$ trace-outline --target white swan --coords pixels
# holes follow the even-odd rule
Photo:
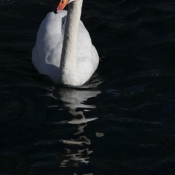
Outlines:
[[[59,84],[63,84],[73,86],[80,86],[90,79],[90,78],[97,68],[99,61],[99,57],[97,52],[95,48],[92,44],[91,39],[88,32],[83,24],[80,20],[82,6],[83,0],[61,0],[55,12],[51,12],[47,14],[46,18],[42,22],[38,32],[35,46],[32,52],[32,61],[35,67],[39,73],[44,74],[50,77],[55,83]],[[62,9],[69,3],[68,12]]]

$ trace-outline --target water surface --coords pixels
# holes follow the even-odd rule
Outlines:
[[[75,174],[80,175],[124,175],[128,174],[133,175],[174,175],[175,171],[175,118],[175,48],[175,3],[171,0],[148,1],[142,0],[137,1],[125,0],[102,0],[84,1],[82,19],[91,36],[93,43],[96,47],[100,56],[100,66],[89,82],[78,88],[72,88],[56,85],[37,72],[31,62],[31,51],[34,45],[37,31],[42,20],[47,13],[54,10],[58,2],[53,0],[8,0],[10,1],[0,0],[0,100],[0,175],[71,175]]]

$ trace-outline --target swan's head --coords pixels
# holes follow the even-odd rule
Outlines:
[[[55,13],[58,13],[62,11],[66,6],[68,4],[74,1],[77,1],[75,0],[60,0],[59,4],[55,11]]]

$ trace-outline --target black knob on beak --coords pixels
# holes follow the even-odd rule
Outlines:
[[[55,15],[56,14],[58,13],[56,8],[54,11]]]

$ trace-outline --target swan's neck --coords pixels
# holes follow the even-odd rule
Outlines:
[[[81,12],[83,0],[78,0],[73,2],[72,2],[69,4],[67,17],[65,30],[64,37],[62,52],[61,61],[61,66],[60,64],[61,72],[61,80],[63,84],[72,85],[76,84],[75,83],[76,72],[77,64],[77,54],[78,36],[79,27]]]

